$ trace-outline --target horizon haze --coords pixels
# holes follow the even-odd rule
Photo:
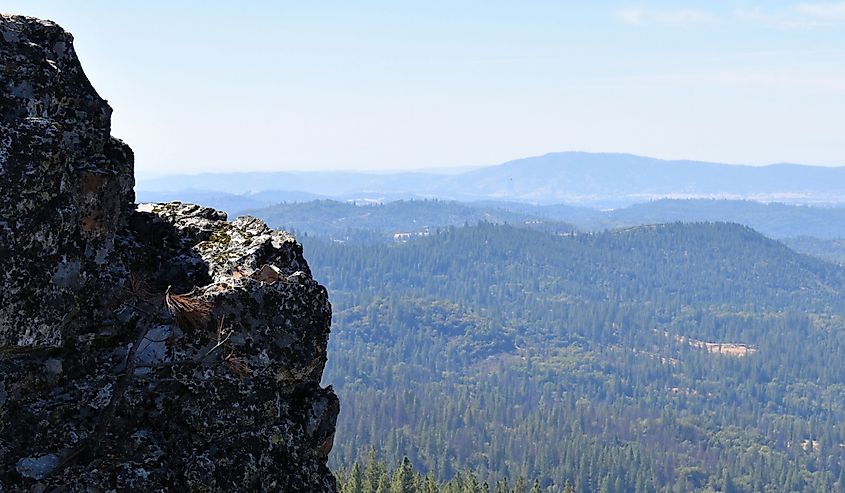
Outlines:
[[[845,2],[775,0],[761,5],[738,0],[675,3],[660,0],[596,2],[432,2],[397,5],[371,1],[350,3],[252,2],[246,5],[220,1],[119,4],[103,1],[9,0],[3,10],[52,20],[74,33],[76,49],[90,79],[113,108],[113,133],[135,149],[139,176],[161,173],[354,169],[401,170],[487,164],[568,149],[754,165],[779,162],[842,165],[845,146],[839,130],[845,126]]]
[[[436,198],[462,201],[495,200],[549,205],[559,203],[600,208],[615,208],[661,198],[690,198],[735,199],[802,204],[830,205],[845,203],[845,167],[824,167],[789,164],[777,164],[759,167],[692,161],[670,161],[628,154],[564,152],[513,160],[494,166],[473,168],[454,173],[414,172],[375,173],[348,171],[207,173],[192,175],[172,175],[155,178],[139,178],[136,183],[140,200],[161,201],[176,199],[220,202],[220,194],[227,194],[226,202],[236,200],[245,209],[255,199],[264,204],[330,198],[363,202],[383,202],[402,199]],[[167,194],[149,192],[177,192]]]

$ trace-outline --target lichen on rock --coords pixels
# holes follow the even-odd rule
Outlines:
[[[134,204],[132,151],[110,135],[110,108],[89,83],[75,55],[71,35],[52,22],[2,14],[0,24],[0,238],[0,492],[55,491],[335,491],[335,480],[326,466],[339,405],[332,389],[320,387],[332,310],[325,289],[313,280],[300,245],[287,233],[273,230],[254,218],[238,218],[229,223],[224,213],[190,204]]]

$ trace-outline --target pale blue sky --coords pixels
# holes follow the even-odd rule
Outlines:
[[[564,1],[263,1],[241,2],[205,1],[5,0],[2,10],[53,19],[75,34],[77,51],[94,86],[114,106],[113,133],[134,147],[139,174],[230,170],[395,169],[492,164],[514,158],[566,150],[628,152],[663,158],[683,158],[754,164],[786,161],[830,165],[845,165],[845,1],[568,2]]]

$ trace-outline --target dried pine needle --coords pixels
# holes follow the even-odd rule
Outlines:
[[[205,328],[210,320],[213,306],[210,302],[194,294],[194,290],[185,294],[172,294],[168,288],[165,297],[165,303],[168,310],[181,328],[188,330],[199,330]]]
[[[233,373],[240,378],[244,378],[250,374],[251,370],[247,362],[243,359],[233,355],[235,354],[231,354],[224,359],[224,363],[229,369]]]

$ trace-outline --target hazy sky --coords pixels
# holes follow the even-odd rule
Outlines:
[[[835,165],[845,163],[845,2],[735,1],[668,2],[502,1],[224,1],[4,0],[1,10],[53,19],[75,34],[77,51],[94,86],[114,106],[113,133],[135,149],[139,174],[211,170],[394,169],[492,164],[514,158],[566,150],[628,152],[664,158],[684,158],[754,164],[783,161]]]

